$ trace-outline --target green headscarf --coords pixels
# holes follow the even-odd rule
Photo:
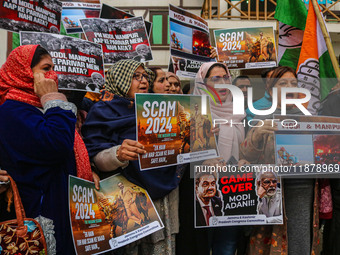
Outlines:
[[[108,69],[105,84],[104,83],[105,90],[119,96],[123,97],[127,97],[128,92],[131,86],[133,75],[138,67],[142,66],[150,77],[149,81],[149,85],[152,83],[155,77],[154,73],[149,69],[144,66],[144,64],[131,59],[124,59],[126,60],[121,60],[115,63]]]

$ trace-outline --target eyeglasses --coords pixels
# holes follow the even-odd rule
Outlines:
[[[223,76],[217,76],[209,77],[209,80],[215,83],[219,82],[230,81],[230,77],[229,75],[225,75]]]
[[[133,78],[134,78],[138,81],[142,81],[143,77],[144,79],[145,77],[146,81],[149,81],[149,75],[144,73],[135,73],[133,74]]]
[[[269,185],[270,183],[275,184],[277,184],[277,180],[267,180],[263,181],[264,184]]]

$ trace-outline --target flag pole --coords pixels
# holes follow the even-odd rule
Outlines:
[[[312,1],[312,2],[314,10],[315,13],[321,28],[326,44],[331,60],[331,61],[337,77],[339,81],[340,79],[340,71],[338,62],[337,62],[333,47],[331,43],[331,42],[328,31],[327,31],[325,23],[320,11],[319,6],[317,2],[317,0],[309,0]]]

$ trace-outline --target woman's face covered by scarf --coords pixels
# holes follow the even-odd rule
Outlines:
[[[58,79],[56,74],[53,70],[54,65],[52,61],[52,59],[50,55],[44,55],[38,63],[38,64],[33,67],[32,70],[33,74],[37,73],[41,73],[44,74],[45,78],[51,79],[55,81],[57,84]]]
[[[7,99],[9,99],[24,102],[41,108],[40,98],[34,93],[34,79],[33,72],[34,72],[31,68],[31,63],[36,50],[38,45],[24,45],[26,46],[21,46],[13,50],[0,70],[0,98],[2,102]],[[51,59],[48,55],[44,55],[41,57],[46,57],[43,63],[41,58],[37,65],[34,66],[33,69],[36,67],[35,71],[44,73],[45,78],[50,78],[57,82],[57,77],[56,73],[52,70],[53,64]]]

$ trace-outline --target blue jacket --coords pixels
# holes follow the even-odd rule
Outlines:
[[[70,225],[68,205],[68,178],[69,174],[76,175],[76,169],[75,158],[73,150],[76,118],[74,114],[70,111],[63,110],[59,107],[51,108],[44,114],[37,108],[31,105],[21,102],[11,100],[7,100],[0,108],[0,164],[1,168],[8,171],[17,184],[22,201],[27,217],[34,218],[40,215],[53,220],[57,245],[57,254],[74,254],[73,244]]]
[[[124,139],[136,140],[136,124],[135,105],[133,101],[115,95],[112,101],[101,101],[97,103],[92,107],[82,128],[82,132],[87,149],[89,153],[90,159],[92,158],[101,151],[123,143]],[[119,170],[128,180],[146,189],[149,193],[152,199],[157,199],[163,197],[178,186],[178,180],[179,182],[176,171],[176,167],[164,167],[151,170],[141,171],[140,169],[138,160],[134,161],[130,161],[127,167]]]

